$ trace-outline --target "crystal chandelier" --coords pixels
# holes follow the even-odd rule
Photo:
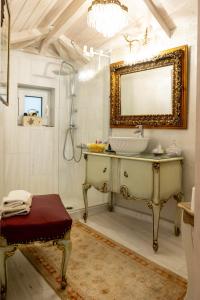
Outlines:
[[[118,32],[122,30],[122,28],[128,25],[128,8],[124,5],[121,4],[120,1],[116,0],[93,0],[91,5],[88,9],[88,13],[87,22],[89,27],[94,28],[94,29],[108,38],[113,36]]]

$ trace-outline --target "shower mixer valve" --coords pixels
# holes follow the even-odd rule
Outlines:
[[[69,124],[69,128],[73,129],[77,129],[77,126],[74,124]]]

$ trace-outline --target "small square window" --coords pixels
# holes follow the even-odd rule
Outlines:
[[[37,116],[42,117],[43,98],[44,97],[33,96],[29,96],[25,95],[24,98],[24,113],[28,113],[35,112],[37,113]]]
[[[18,125],[21,125],[23,122],[23,118],[24,114],[37,113],[38,117],[42,118],[42,125],[45,126],[55,126],[55,93],[54,89],[37,87],[25,86],[21,85],[23,86],[18,86]]]

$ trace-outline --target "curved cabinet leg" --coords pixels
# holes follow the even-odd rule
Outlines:
[[[108,209],[111,213],[114,209],[114,205],[113,200],[114,202],[113,196],[113,192],[110,192],[109,196]]]
[[[176,214],[175,220],[174,229],[175,236],[179,236],[181,231],[180,232],[181,222],[181,208],[178,207],[178,203],[180,203],[181,202],[183,197],[182,193],[180,193],[178,194],[173,196],[173,198],[177,201]]]
[[[87,193],[89,188],[90,190],[91,186],[91,185],[86,183],[82,185],[83,196],[85,208],[85,213],[84,211],[83,218],[85,222],[87,222],[88,214],[88,200]]]
[[[157,252],[159,247],[158,242],[158,236],[159,226],[160,216],[161,206],[160,204],[156,204],[152,203],[152,207],[153,221],[153,248],[155,252]]]
[[[67,268],[69,260],[70,254],[71,254],[72,244],[70,238],[70,232],[68,232],[66,236],[63,240],[59,240],[57,243],[57,247],[61,250],[62,250],[62,254],[61,271],[61,277],[62,279],[61,284],[61,288],[64,289],[66,288],[67,284],[67,280],[66,276]]]

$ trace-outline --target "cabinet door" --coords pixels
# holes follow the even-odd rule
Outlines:
[[[120,189],[121,189],[123,185],[125,189],[127,188],[129,195],[141,199],[150,199],[152,198],[153,188],[153,176],[152,163],[150,162],[141,161],[137,161],[125,159],[121,159],[120,174]]]
[[[111,158],[107,157],[103,157],[94,155],[88,155],[87,161],[86,172],[86,182],[98,188],[101,188],[105,182],[106,183],[107,183],[110,190],[111,183],[110,185],[111,169]]]

